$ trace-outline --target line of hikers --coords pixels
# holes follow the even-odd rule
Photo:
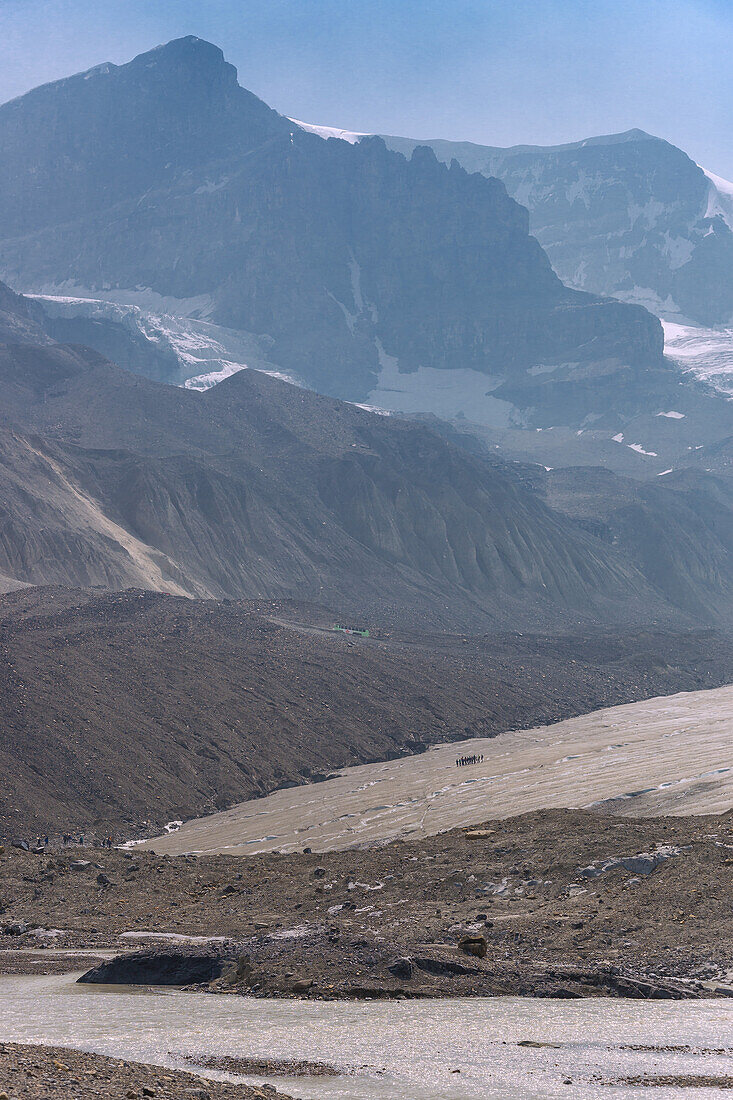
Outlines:
[[[456,766],[460,767],[482,763],[484,759],[483,754],[475,754],[461,757],[456,759]]]
[[[64,833],[64,844],[77,844],[81,847],[84,847],[84,833],[81,833],[77,838],[71,833]],[[111,836],[103,836],[99,843],[101,848],[114,848],[114,841]],[[48,837],[46,837],[46,844],[48,844]]]

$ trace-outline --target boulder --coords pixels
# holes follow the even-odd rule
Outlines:
[[[28,852],[29,851],[29,847],[28,843],[24,840],[20,839],[13,839],[11,842],[11,846],[18,849]]]
[[[82,975],[77,982],[88,984],[151,985],[174,986],[208,983],[220,977],[236,960],[229,954],[209,951],[180,950],[152,950],[118,956],[101,964]]]
[[[660,865],[671,857],[678,856],[686,849],[667,845],[659,847],[650,852],[644,852],[630,856],[609,858],[605,860],[597,861],[581,869],[580,873],[586,878],[596,878],[608,871],[621,868],[635,875],[649,875]]]
[[[223,979],[226,984],[232,985],[245,984],[248,986],[252,984],[253,968],[249,960],[246,956],[240,955],[233,963],[224,975]]]
[[[488,947],[486,939],[483,935],[474,935],[472,936],[465,936],[460,939],[458,945],[460,950],[469,955],[480,958],[486,957]]]
[[[635,875],[649,875],[663,862],[667,860],[671,855],[665,851],[655,851],[650,853],[642,853],[635,856],[620,858],[619,863],[624,869]]]
[[[389,972],[396,978],[400,980],[410,980],[413,978],[414,970],[413,964],[411,959],[407,957],[401,957],[394,961],[388,968]]]
[[[17,922],[12,922],[5,926],[4,931],[6,935],[19,936],[26,934],[29,929],[29,925],[23,921],[15,921]]]

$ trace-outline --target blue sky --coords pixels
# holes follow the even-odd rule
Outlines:
[[[418,137],[444,137],[496,145],[524,143],[550,144],[638,127],[673,141],[710,170],[733,179],[733,0],[0,0],[0,102],[44,82],[109,60],[120,63],[157,44],[190,33],[216,42],[239,70],[240,82],[280,111],[310,122]]]

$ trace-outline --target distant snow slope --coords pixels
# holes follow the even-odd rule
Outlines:
[[[685,325],[662,321],[665,337],[665,354],[679,364],[682,369],[709,383],[722,392],[733,396],[733,328],[712,329]]]
[[[370,135],[366,133],[353,132],[348,130],[324,126],[320,126],[306,123],[297,119],[291,118],[289,120],[299,127],[301,130],[315,134],[325,139],[332,137],[347,141],[351,144],[357,144],[362,138]]]
[[[406,414],[429,413],[446,420],[463,418],[492,427],[505,428],[521,423],[521,413],[508,402],[492,396],[491,391],[501,381],[469,368],[461,368],[448,371],[429,367],[422,367],[412,372],[400,372],[397,360],[387,355],[378,342],[378,350],[381,368],[377,385],[368,397],[369,404],[383,410]]]
[[[733,183],[707,170],[703,166],[699,166],[712,185],[708,206],[707,214],[709,217],[722,216],[729,227],[733,229]]]

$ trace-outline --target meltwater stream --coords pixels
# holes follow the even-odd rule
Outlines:
[[[163,990],[79,986],[68,976],[0,978],[0,1041],[70,1046],[113,1056],[190,1069],[180,1055],[218,1054],[330,1062],[345,1071],[341,1077],[270,1079],[294,1097],[330,1100],[553,1100],[558,1097],[606,1100],[650,1097],[649,1088],[610,1086],[601,1081],[636,1074],[720,1075],[732,1072],[733,1004],[725,1001],[649,1002],[597,999],[566,1001],[512,998],[361,1003],[268,1000]],[[653,1100],[703,1100],[725,1094],[713,1088],[655,1087]],[[679,1048],[657,1052],[631,1049],[640,1045]],[[553,1045],[530,1047],[518,1045],[526,1040]],[[228,1075],[202,1071],[202,1075],[237,1080]]]

